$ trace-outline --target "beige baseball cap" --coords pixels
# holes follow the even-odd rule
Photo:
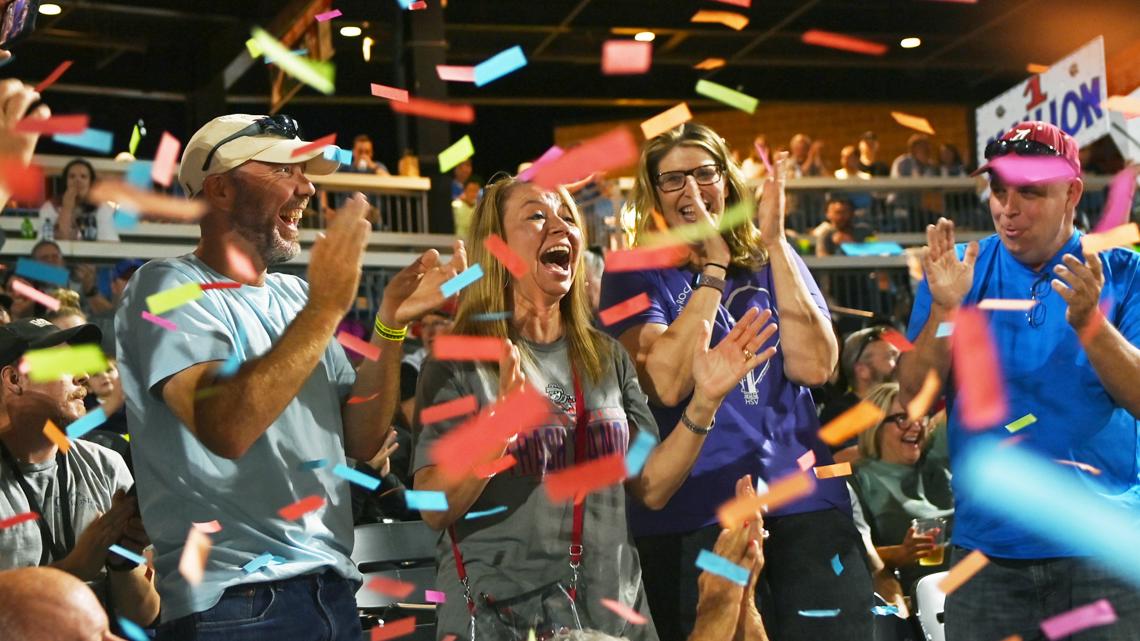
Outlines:
[[[215,118],[202,127],[191,137],[183,152],[178,178],[188,196],[193,197],[201,192],[205,177],[226,172],[251,160],[287,164],[304,163],[303,171],[308,174],[324,175],[335,172],[339,167],[339,163],[324,156],[324,146],[293,156],[294,152],[310,144],[298,136],[296,120],[280,114],[275,116],[240,114],[232,114]]]

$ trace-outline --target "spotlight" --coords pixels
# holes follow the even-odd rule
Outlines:
[[[902,48],[907,49],[912,49],[921,46],[922,42],[920,38],[916,37],[908,37],[902,39],[899,44]]]
[[[40,5],[39,12],[44,15],[51,16],[59,15],[62,11],[60,5],[53,3],[45,3]]]
[[[342,26],[339,31],[340,35],[346,37],[359,37],[362,33],[362,29],[358,26]]]
[[[650,31],[642,31],[635,34],[634,39],[640,42],[650,42],[654,41],[655,37],[654,33]]]

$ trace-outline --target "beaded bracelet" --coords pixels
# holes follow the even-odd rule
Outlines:
[[[407,327],[398,330],[386,326],[380,319],[379,315],[376,316],[374,328],[375,332],[382,339],[395,342],[400,342],[404,340],[408,331]]]

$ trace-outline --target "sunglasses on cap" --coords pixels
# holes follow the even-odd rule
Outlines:
[[[202,166],[202,171],[207,171],[214,155],[222,145],[242,137],[270,134],[289,139],[299,138],[302,136],[299,123],[292,117],[282,114],[271,116],[264,116],[253,123],[218,142],[210,150]]]
[[[862,355],[866,349],[871,343],[883,340],[883,336],[890,329],[883,327],[876,327],[861,338],[852,363],[858,363]]]
[[[1024,140],[995,140],[987,145],[984,152],[984,157],[988,160],[995,157],[1005,156],[1011,153],[1026,156],[1060,156],[1061,154],[1053,147],[1044,143],[1032,140],[1022,139]]]

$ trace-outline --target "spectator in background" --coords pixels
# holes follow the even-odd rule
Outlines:
[[[353,173],[386,176],[390,174],[386,166],[375,161],[373,155],[373,143],[370,137],[364,134],[360,134],[353,139],[352,164],[342,164],[337,168],[337,173]],[[330,209],[326,192],[322,190],[320,194],[320,203],[321,209],[326,219],[326,225],[330,223],[338,210],[343,207],[350,194],[342,192],[335,193],[333,200],[334,205]],[[379,196],[374,193],[369,193],[365,195],[370,207],[367,218],[375,229],[379,221]]]
[[[406,148],[398,163],[398,175],[406,177],[420,177],[419,158],[411,148]]]
[[[942,210],[943,204],[940,192],[910,190],[891,194],[887,200],[892,207],[898,231],[907,231],[934,219],[937,212]],[[938,166],[933,154],[930,136],[918,132],[908,138],[908,151],[896,158],[892,164],[890,176],[894,178],[912,178],[937,176],[939,172]]]
[[[771,161],[772,156],[772,152],[768,147],[765,134],[762,134],[755,137],[748,156],[741,165],[742,172],[746,181],[751,183],[760,179],[767,175],[767,169],[762,158],[760,156],[759,150],[763,150]]]
[[[90,587],[70,574],[53,568],[30,567],[0,572],[0,603],[5,604],[0,610],[0,628],[8,639],[26,641],[125,641],[111,632],[108,616]]]
[[[464,189],[460,196],[452,201],[452,211],[456,237],[466,239],[469,233],[472,219],[482,186],[482,179],[476,176],[469,176],[465,182]]]
[[[872,131],[866,131],[860,137],[858,142],[859,160],[859,170],[871,175],[873,177],[886,177],[891,175],[890,168],[884,163],[877,160],[877,155],[879,148],[879,143],[876,134]]]
[[[466,159],[455,166],[452,173],[451,194],[453,200],[459,198],[465,189],[468,179],[472,176],[473,170],[473,166],[470,159]]]
[[[423,346],[403,356],[401,364],[400,377],[401,397],[400,410],[404,425],[409,428],[414,422],[416,390],[420,372],[424,362],[432,352],[435,337],[450,333],[456,304],[453,299],[440,308],[425,315],[415,325]]]
[[[855,212],[853,202],[847,198],[831,196],[828,200],[826,206],[826,221],[822,223],[812,231],[815,241],[816,256],[830,256],[839,253],[841,243],[861,243],[874,234],[874,230],[864,222],[855,222]]]
[[[62,173],[65,186],[63,193],[44,203],[40,210],[36,223],[37,231],[41,231],[41,238],[48,240],[42,232],[46,223],[50,224],[54,238],[62,240],[88,240],[119,241],[114,219],[115,207],[109,203],[92,203],[88,201],[89,192],[96,179],[95,169],[89,161],[79,158],[66,163]]]
[[[907,143],[908,151],[896,158],[892,164],[890,173],[891,177],[917,177],[938,175],[938,166],[933,162],[931,140],[927,134],[917,133],[910,136]]]
[[[53,296],[60,301],[60,307],[56,310],[48,312],[44,317],[57,327],[61,329],[70,329],[87,323],[87,317],[76,305],[79,297],[77,293],[70,290],[58,289],[53,292]]]
[[[834,172],[835,178],[842,180],[867,180],[871,178],[871,174],[863,170],[860,165],[857,149],[854,145],[848,145],[842,148],[840,158],[840,168]],[[856,217],[861,218],[867,215],[871,208],[873,200],[872,195],[868,192],[844,191],[844,195],[851,200]]]
[[[840,361],[844,384],[846,388],[843,394],[829,401],[822,409],[820,415],[820,424],[826,424],[842,413],[859,403],[874,386],[893,381],[900,353],[897,347],[882,338],[885,334],[894,329],[886,325],[878,325],[853,332],[844,340]],[[855,444],[853,440],[840,447],[845,447]]]
[[[86,313],[92,313],[98,311],[104,311],[112,306],[110,301],[103,296],[96,286],[96,271],[94,265],[85,263],[79,265],[72,271],[66,288],[81,293],[78,306]],[[49,240],[40,240],[32,248],[30,257],[34,260],[48,265],[68,269],[59,244]],[[32,312],[42,316],[43,310]],[[19,317],[26,318],[33,314],[29,313]]]
[[[116,344],[114,332],[114,316],[122,300],[123,294],[131,277],[146,261],[139,259],[122,259],[115,264],[112,271],[111,292],[112,296],[108,308],[89,315],[89,322],[99,327],[103,334],[102,348],[104,353],[109,356],[116,356]]]
[[[961,155],[956,146],[950,143],[945,143],[940,146],[939,151],[939,161],[938,172],[942,177],[962,176],[966,175],[965,169]]]
[[[788,145],[794,166],[794,177],[815,176],[821,176],[827,173],[822,159],[823,141],[813,142],[811,138],[805,134],[795,134]]]

